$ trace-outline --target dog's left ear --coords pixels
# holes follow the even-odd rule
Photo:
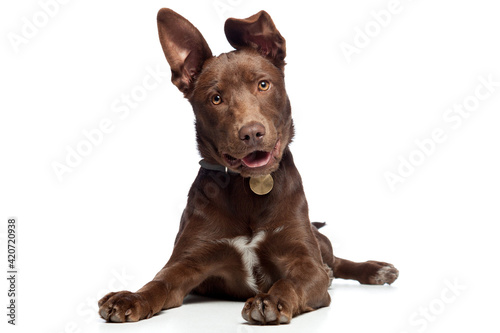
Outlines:
[[[286,43],[284,39],[276,28],[269,14],[264,11],[260,12],[246,19],[241,19],[229,18],[225,23],[224,29],[227,39],[232,46],[237,49],[241,49],[247,47],[253,48],[260,52],[263,56],[269,59],[278,67],[283,70],[285,63],[284,59],[286,55]]]

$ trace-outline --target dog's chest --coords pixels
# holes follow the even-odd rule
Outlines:
[[[258,253],[261,246],[268,238],[268,232],[264,231],[260,231],[250,236],[240,236],[233,238],[220,240],[220,242],[227,245],[239,254],[241,258],[241,262],[244,273],[244,282],[254,293],[259,291],[258,285],[265,277],[261,268],[261,265]]]

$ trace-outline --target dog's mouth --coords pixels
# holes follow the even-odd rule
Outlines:
[[[231,166],[235,166],[236,164],[241,163],[249,168],[256,168],[264,166],[268,164],[272,156],[271,152],[261,151],[255,151],[242,158],[243,159],[238,159],[228,154],[223,154],[226,160]]]
[[[279,156],[280,144],[280,140],[278,140],[274,147],[271,151],[256,150],[252,152],[241,158],[237,158],[229,154],[225,153],[223,155],[225,161],[231,169],[238,169],[239,167],[243,167],[254,170],[255,169],[264,168],[272,163],[273,157],[277,158]]]

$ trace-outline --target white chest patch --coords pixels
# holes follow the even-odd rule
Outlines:
[[[241,236],[230,239],[225,239],[221,241],[231,246],[241,255],[243,266],[245,270],[246,276],[246,283],[254,292],[258,292],[258,288],[254,274],[254,268],[259,266],[259,259],[257,255],[256,250],[261,242],[263,241],[266,235],[265,231],[260,231],[252,237]]]

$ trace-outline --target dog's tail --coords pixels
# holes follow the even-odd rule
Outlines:
[[[326,225],[326,222],[312,222],[312,224],[317,230],[318,228],[318,230]]]

